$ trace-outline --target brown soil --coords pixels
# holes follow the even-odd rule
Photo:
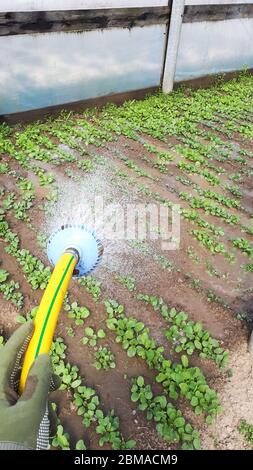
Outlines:
[[[172,353],[163,333],[167,325],[159,313],[135,298],[137,292],[160,296],[170,305],[188,312],[190,319],[201,321],[214,337],[220,340],[223,347],[230,350],[230,361],[226,369],[232,369],[232,377],[225,371],[221,371],[210,361],[200,360],[195,354],[191,359],[191,364],[200,366],[206,375],[208,383],[218,390],[224,411],[210,428],[204,425],[203,419],[195,416],[188,403],[182,400],[177,403],[190,421],[202,430],[203,449],[235,449],[248,448],[236,428],[242,418],[253,424],[253,393],[252,358],[247,351],[248,333],[244,323],[237,318],[238,313],[247,313],[249,317],[253,317],[252,277],[240,269],[240,265],[247,262],[246,257],[232,247],[229,237],[240,237],[238,227],[227,224],[223,221],[202,211],[201,215],[207,221],[225,229],[224,243],[230,251],[236,253],[236,262],[232,265],[221,255],[213,256],[190,235],[191,223],[182,220],[180,250],[165,254],[174,265],[171,271],[162,268],[151,255],[134,248],[117,253],[115,264],[101,265],[94,274],[102,283],[102,299],[115,298],[126,306],[126,313],[141,320],[149,327],[151,336],[165,348],[165,355],[177,361],[179,357]],[[120,419],[122,435],[126,438],[135,438],[138,449],[162,449],[171,447],[157,436],[154,425],[130,401],[131,378],[142,374],[153,386],[157,394],[163,390],[155,381],[155,372],[149,369],[140,359],[130,358],[115,341],[115,335],[106,329],[106,338],[100,343],[110,348],[116,358],[117,368],[107,372],[94,369],[94,350],[81,344],[81,339],[84,335],[84,327],[78,327],[62,312],[57,327],[56,336],[62,336],[68,347],[68,360],[79,367],[86,384],[94,388],[100,397],[103,410],[108,412],[113,408]],[[182,174],[176,164],[183,158],[169,147],[178,141],[171,139],[162,143],[146,137],[142,138],[160,150],[168,150],[175,158],[168,166],[168,174],[162,174],[151,165],[154,158],[141,144],[122,137],[101,150],[93,146],[89,148],[90,154],[102,155],[115,171],[121,169],[130,177],[145,185],[152,191],[184,207],[189,207],[178,197],[179,191],[192,191],[175,179]],[[76,414],[68,394],[55,391],[52,398],[59,404],[60,416],[65,429],[71,434],[72,443],[83,437],[89,448],[99,449],[95,425],[84,431],[80,418]],[[94,302],[90,295],[73,280],[69,291],[70,302],[76,301],[90,309],[91,314],[84,324],[96,329],[105,327],[106,314],[102,301]],[[4,245],[1,241],[1,268],[8,270],[12,278],[18,281],[25,298],[25,305],[21,314],[27,312],[40,301],[42,291],[32,291],[14,258],[4,252]],[[19,234],[22,246],[47,263],[46,255],[37,245],[35,233],[23,222],[17,221],[12,214],[7,216],[12,229]],[[36,177],[21,170],[20,175],[28,177],[36,184],[36,203],[29,213],[33,227],[43,232],[46,224],[46,218],[37,206],[44,201],[49,190],[39,186]],[[0,322],[7,336],[17,327],[15,318],[19,311],[0,297]],[[46,169],[54,173],[58,184],[67,179],[63,168],[75,168],[71,163],[55,167],[47,163]],[[253,182],[247,179],[243,188],[242,206],[252,211],[252,201],[250,197]],[[130,292],[117,281],[117,274],[135,277],[137,290]],[[119,154],[131,160],[143,170],[147,171],[151,177],[139,176],[119,159]],[[149,198],[126,183],[129,198],[141,202],[152,202]],[[218,163],[227,170],[220,178],[223,185],[229,182],[228,174],[239,170],[234,161],[232,165]],[[14,191],[18,194],[14,179],[1,176],[0,182],[7,192]],[[211,187],[201,176],[195,175],[188,177],[203,189]],[[150,242],[151,254],[165,255],[158,242]],[[240,215],[242,223],[249,223],[247,212],[229,209],[230,214]],[[223,299],[224,303],[217,301],[211,302],[207,295],[210,290]],[[214,266],[219,275],[208,274],[206,265],[207,261]],[[198,263],[187,255],[187,250],[190,246],[198,256]],[[65,329],[71,325],[75,330],[75,337],[69,337]],[[193,279],[201,280],[201,288],[194,288]],[[17,163],[12,161],[12,168],[20,171]],[[251,240],[251,235],[243,234],[244,238]],[[68,147],[61,144],[61,148],[68,152]],[[240,140],[235,137],[235,142],[242,144]]]

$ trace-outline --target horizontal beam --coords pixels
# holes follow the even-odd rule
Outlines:
[[[44,11],[69,10],[100,9],[111,8],[113,7],[113,3],[117,5],[117,8],[143,7],[162,6],[167,6],[168,4],[167,0],[93,0],[0,0],[0,11],[5,12],[10,11],[14,12],[21,11]]]
[[[184,13],[183,22],[186,23],[198,22],[209,21],[219,21],[235,19],[244,18],[253,18],[253,4],[241,4],[230,4],[196,5],[191,5],[185,6]]]
[[[0,13],[0,36],[5,36],[21,34],[28,34],[52,32],[68,32],[72,31],[79,32],[116,27],[127,28],[138,27],[157,24],[167,24],[170,18],[171,6],[172,1],[170,0],[169,5],[162,7],[123,8],[106,9],[86,10],[45,11],[21,12],[8,12]]]

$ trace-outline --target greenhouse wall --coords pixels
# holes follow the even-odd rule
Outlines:
[[[13,0],[0,0],[0,114],[4,115],[80,102],[94,98],[145,91],[152,91],[162,85],[168,77],[172,85],[166,91],[171,91],[174,82],[196,78],[215,73],[239,70],[244,66],[253,67],[253,8],[252,1],[239,2],[231,0],[222,2],[190,0],[184,2],[179,0]],[[178,4],[182,5],[181,12]],[[172,27],[177,23],[177,28]]]
[[[235,16],[230,19],[217,20],[218,16],[210,21],[210,19],[199,21],[195,18],[193,22],[186,22],[183,18],[177,61],[175,80],[179,81],[192,79],[212,74],[241,70],[245,65],[249,68],[253,68],[253,17],[248,18],[243,15],[241,5],[248,5],[248,14],[252,13],[252,0],[247,2],[237,1],[218,1],[214,2],[202,0],[187,0],[185,5],[208,5],[212,4],[225,5],[233,6],[234,9],[230,16]],[[223,11],[228,15],[229,9]]]
[[[86,100],[91,98],[143,89],[149,89],[160,86],[163,67],[165,42],[171,2],[165,1],[132,0],[102,1],[79,0],[71,1],[28,0],[24,1],[16,0],[11,3],[0,1],[1,10],[24,11],[40,11],[78,9],[91,9],[94,18],[101,7],[108,10],[113,7],[132,8],[128,16],[132,14],[133,6],[144,9],[144,13],[150,11],[149,7],[166,7],[166,15],[154,14],[154,18],[145,20],[142,10],[136,12],[136,26],[131,19],[128,24],[122,19],[112,21],[113,25],[119,23],[119,27],[100,28],[98,24],[88,26],[91,30],[77,31],[65,30],[64,26],[54,23],[59,30],[25,32],[25,26],[17,22],[17,28],[6,32],[5,36],[0,36],[0,46],[2,53],[0,57],[0,114],[7,114]],[[24,21],[29,22],[29,16],[24,15]]]

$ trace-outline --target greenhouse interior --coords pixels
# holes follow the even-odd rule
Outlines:
[[[43,462],[90,464],[105,468],[113,464],[180,464],[208,461],[208,450],[218,464],[231,456],[242,463],[253,449],[253,43],[253,0],[0,0],[0,368],[0,450],[8,450],[8,456],[37,463],[37,453],[18,453],[13,450],[41,450]],[[69,450],[64,461],[60,451]]]

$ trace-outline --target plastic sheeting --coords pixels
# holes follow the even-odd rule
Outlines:
[[[5,114],[29,110],[91,98],[103,96],[113,93],[123,92],[155,86],[159,86],[163,64],[164,46],[166,27],[161,25],[142,28],[124,29],[115,28],[110,30],[79,33],[55,33],[32,35],[9,36],[0,38],[0,84],[0,114]]]
[[[237,19],[213,22],[189,23],[182,24],[181,36],[178,54],[175,80],[180,81],[204,76],[217,73],[233,71],[242,69],[245,65],[251,69],[253,66],[253,18],[248,19]]]

